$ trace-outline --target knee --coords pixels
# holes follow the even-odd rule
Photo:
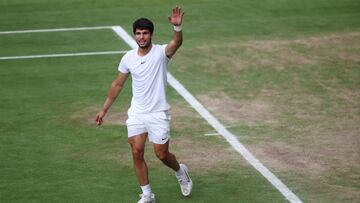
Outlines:
[[[167,159],[169,153],[167,152],[157,152],[156,155],[159,160],[163,161]]]
[[[136,160],[140,160],[144,159],[144,150],[142,149],[137,148],[133,148],[132,151],[133,158]]]

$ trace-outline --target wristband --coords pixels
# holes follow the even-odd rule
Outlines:
[[[178,32],[182,31],[182,26],[180,25],[176,26],[175,24],[174,26],[174,31]]]

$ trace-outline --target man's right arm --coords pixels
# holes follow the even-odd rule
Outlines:
[[[180,30],[175,30],[175,26],[174,28],[174,32],[172,40],[169,42],[165,49],[166,56],[169,58],[170,58],[174,55],[177,50],[181,45],[183,40],[183,35],[181,29],[181,24],[182,24],[184,12],[182,11],[180,7],[176,6],[177,7],[173,8],[171,16],[168,17],[170,23],[179,28]]]
[[[110,88],[109,88],[107,97],[102,108],[103,109],[99,111],[96,116],[96,123],[97,125],[101,125],[103,121],[103,118],[106,114],[108,110],[111,106],[121,91],[128,76],[128,74],[126,74],[119,72],[116,78],[112,83]]]

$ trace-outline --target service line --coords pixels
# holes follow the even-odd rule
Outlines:
[[[21,59],[27,59],[40,58],[44,58],[63,57],[78,56],[82,56],[101,55],[106,55],[123,54],[127,52],[128,51],[106,51],[102,52],[92,52],[74,53],[56,54],[35,55],[21,56],[14,56],[0,57],[0,60],[4,60]]]
[[[73,31],[90,30],[97,30],[106,29],[110,29],[113,27],[111,26],[98,26],[94,27],[87,27],[69,28],[58,28],[46,29],[28,30],[24,30],[6,31],[0,31],[0,35],[11,34],[31,33],[35,33],[50,32],[56,32]]]

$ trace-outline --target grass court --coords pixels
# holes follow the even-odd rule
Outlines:
[[[360,198],[360,19],[360,2],[352,0],[336,1],[332,0],[298,1],[285,0],[251,1],[204,0],[166,1],[154,0],[145,2],[82,0],[47,1],[43,0],[0,0],[0,31],[71,28],[121,25],[130,35],[132,22],[139,17],[147,17],[155,23],[154,42],[162,44],[170,40],[173,27],[166,21],[172,6],[179,5],[185,10],[183,30],[184,43],[170,64],[169,71],[267,167],[304,202],[358,202]],[[95,115],[103,103],[109,86],[117,73],[117,66],[123,54],[0,60],[0,192],[0,202],[137,202],[140,191],[132,167],[130,148],[127,143],[125,120],[131,97],[130,80],[105,119],[103,127],[97,127],[94,123]],[[194,183],[194,190],[191,198],[182,197],[172,171],[155,158],[149,143],[146,153],[152,187],[159,202],[288,202],[285,198],[198,115],[173,88],[169,87],[167,92],[172,114],[171,148],[179,160],[188,164]],[[129,46],[110,29],[74,31],[0,34],[0,57],[117,51],[130,50]]]

